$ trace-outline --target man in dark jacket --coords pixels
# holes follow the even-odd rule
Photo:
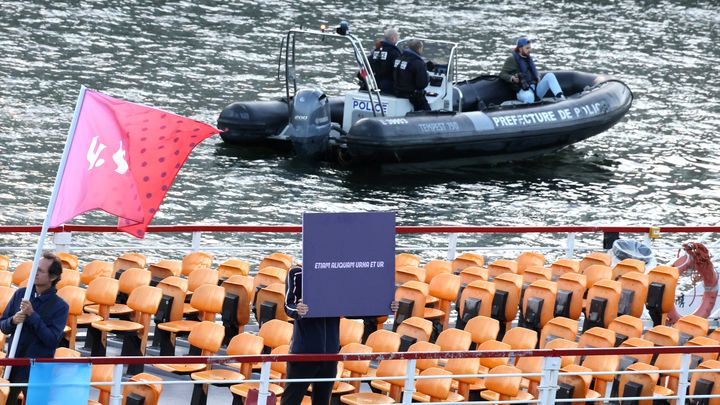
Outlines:
[[[24,323],[15,354],[16,358],[52,358],[62,336],[68,317],[68,304],[56,294],[56,284],[60,280],[62,272],[61,260],[51,253],[45,253],[39,262],[32,292],[29,300],[23,299],[26,289],[22,287],[15,292],[0,319],[0,330],[7,335],[12,334],[9,340],[10,344],[16,338],[15,331],[19,323]],[[9,380],[13,383],[27,383],[30,371],[28,366],[12,366]],[[15,405],[19,391],[27,392],[27,387],[11,387],[8,397],[7,404]]]
[[[302,267],[294,267],[288,273],[286,281],[285,308],[287,315],[294,319],[294,327],[290,350],[291,354],[337,354],[340,348],[339,331],[340,317],[307,318],[303,317],[309,312],[308,306],[302,302]],[[335,378],[337,371],[337,361],[327,362],[287,362],[287,379],[310,378]],[[299,405],[311,383],[295,382],[287,382],[281,401],[281,405]],[[325,405],[329,404],[333,386],[333,382],[314,382],[312,386],[312,405]]]
[[[511,84],[518,100],[527,103],[531,103],[535,102],[536,96],[541,100],[550,90],[556,99],[564,99],[561,87],[553,73],[546,73],[541,80],[533,59],[530,55],[531,49],[531,42],[526,36],[522,36],[516,41],[516,46],[512,53],[506,60],[499,75],[501,79]]]
[[[399,34],[397,30],[390,28],[385,31],[384,37],[377,45],[371,54],[370,65],[373,71],[375,79],[381,91],[392,95],[394,91],[393,85],[395,61],[400,58],[401,53],[396,44],[399,39]]]
[[[412,104],[415,111],[429,111],[430,107],[425,96],[425,89],[429,83],[429,76],[427,72],[426,65],[421,56],[423,48],[423,43],[419,40],[409,40],[407,46],[395,67],[395,81],[394,86],[396,97],[407,98]]]
[[[288,273],[286,280],[285,309],[286,314],[294,319],[294,327],[289,353],[294,354],[337,354],[340,349],[340,317],[305,318],[311,309],[302,302],[302,267],[294,267]],[[281,400],[281,405],[300,405],[308,388],[312,383],[312,405],[328,405],[332,395],[333,382],[297,382],[287,381]],[[287,362],[287,379],[335,378],[337,373],[337,361]],[[391,312],[395,312],[398,306],[397,302],[393,301],[390,308]]]

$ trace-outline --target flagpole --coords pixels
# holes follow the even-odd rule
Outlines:
[[[85,86],[81,85],[75,109],[73,119],[68,134],[62,157],[58,169],[54,185],[44,221],[35,253],[31,270],[23,299],[28,300],[31,294],[35,279],[40,258],[42,253],[50,222],[52,213],[55,205],[63,173],[66,165],[67,159],[77,125],[86,90]],[[14,358],[23,326],[23,322],[16,326],[11,345],[7,358]],[[9,379],[11,370],[11,366],[6,366],[4,373],[4,378]]]

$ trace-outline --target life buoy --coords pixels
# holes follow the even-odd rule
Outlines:
[[[678,269],[680,274],[692,272],[695,272],[703,282],[704,291],[700,305],[693,314],[705,318],[709,317],[717,301],[718,289],[718,275],[715,271],[707,248],[701,243],[690,242],[682,245],[682,248],[686,254],[679,257],[672,265]],[[681,318],[681,316],[676,307],[668,314],[668,320],[671,325]]]

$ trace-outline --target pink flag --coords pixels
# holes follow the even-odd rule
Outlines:
[[[87,211],[99,209],[119,217],[118,225],[122,230],[140,238],[144,237],[145,232],[180,169],[195,146],[211,135],[219,132],[216,128],[200,122],[153,108],[113,98],[91,90],[86,90],[77,119],[76,126],[62,175],[55,205],[51,216],[50,227],[58,226]]]

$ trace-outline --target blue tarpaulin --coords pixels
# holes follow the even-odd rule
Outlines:
[[[36,363],[30,367],[29,382],[26,405],[53,405],[88,404],[91,376],[91,365],[87,363]]]

